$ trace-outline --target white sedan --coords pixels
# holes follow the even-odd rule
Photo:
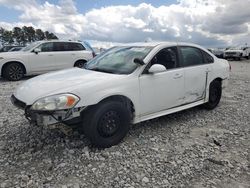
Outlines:
[[[109,147],[118,143],[124,138],[129,129],[129,125],[137,123],[197,106],[202,105],[208,109],[212,109],[216,107],[220,101],[223,87],[225,86],[229,78],[230,66],[226,60],[219,59],[204,48],[197,45],[185,43],[164,43],[143,43],[120,46],[112,48],[88,62],[84,68],[75,68],[42,75],[29,80],[20,85],[11,98],[13,104],[25,110],[26,117],[32,122],[39,125],[53,125],[57,124],[71,126],[72,124],[81,122],[82,127],[86,135],[96,147]]]

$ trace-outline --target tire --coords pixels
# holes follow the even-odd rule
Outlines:
[[[216,108],[220,101],[222,93],[222,85],[221,81],[215,80],[214,81],[210,83],[209,90],[209,101],[205,104],[204,105],[205,108],[209,110],[211,110],[215,108]]]
[[[84,114],[83,119],[83,129],[86,136],[91,142],[95,146],[101,148],[107,148],[117,144],[124,138],[129,130],[130,124],[130,114],[128,110],[121,102],[111,101],[107,101],[99,104],[93,107]]]
[[[23,67],[20,63],[12,63],[8,64],[4,69],[3,72],[4,78],[6,78],[8,80],[13,81],[17,81],[21,80],[24,76],[25,71]]]
[[[83,68],[84,68],[85,65],[87,61],[83,60],[79,60],[75,62],[74,67]]]

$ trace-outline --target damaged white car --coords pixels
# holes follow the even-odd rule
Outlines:
[[[205,49],[197,45],[185,43],[171,43],[163,42],[161,43],[143,43],[120,46],[112,48],[88,62],[84,68],[74,68],[46,74],[36,77],[25,82],[19,86],[11,98],[13,104],[25,111],[25,116],[33,123],[40,125],[65,125],[70,126],[81,121],[81,125],[86,135],[95,146],[100,147],[109,147],[119,143],[126,135],[129,129],[131,123],[134,124],[151,119],[183,110],[196,106],[201,105],[209,109],[215,108],[221,99],[222,89],[226,84],[229,77],[230,66],[226,60],[219,59]]]

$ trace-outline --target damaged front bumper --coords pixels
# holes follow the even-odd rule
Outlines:
[[[13,95],[12,94],[11,99],[12,103],[17,107],[23,110],[24,110],[25,114],[24,114],[31,124],[33,124],[41,126],[48,126],[62,124],[67,125],[76,124],[81,122],[81,112],[86,108],[84,107],[74,108],[66,110],[52,111],[35,111],[31,109],[31,106],[27,105],[22,101],[18,99]]]

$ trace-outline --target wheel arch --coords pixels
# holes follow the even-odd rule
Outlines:
[[[87,63],[87,60],[85,59],[78,59],[74,62],[74,65],[75,67],[78,62],[83,62]]]
[[[27,72],[25,65],[21,62],[19,61],[9,61],[5,63],[4,64],[2,67],[1,71],[1,75],[4,75],[4,72],[3,72],[6,67],[7,66],[12,63],[17,63],[21,65],[24,70],[24,74],[28,73]]]
[[[223,80],[221,77],[218,77],[214,79],[210,82],[210,84],[215,81],[219,81],[221,84]]]
[[[107,97],[106,97],[100,100],[97,104],[100,104],[107,101],[117,101],[123,103],[125,107],[129,110],[131,117],[131,119],[132,121],[135,116],[135,106],[132,100],[126,96],[122,95],[112,95]]]

